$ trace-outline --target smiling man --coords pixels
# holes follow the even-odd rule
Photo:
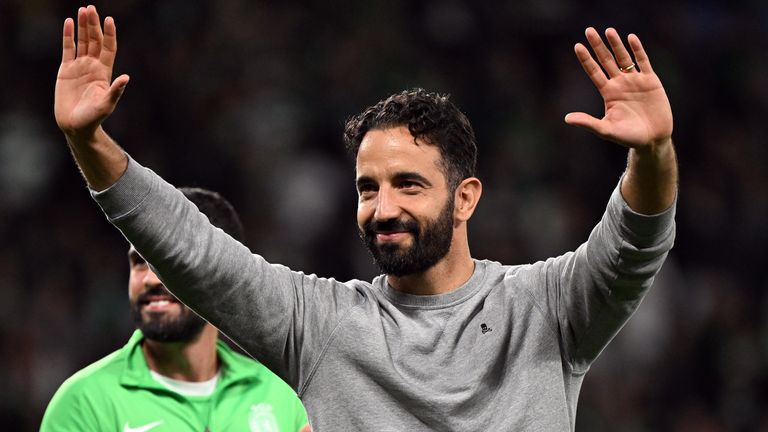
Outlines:
[[[414,146],[410,134],[405,127],[372,131],[359,157],[357,187],[360,199],[358,218],[365,243],[384,273],[396,276],[420,273],[428,269],[440,261],[450,249],[453,236],[453,194],[448,193],[448,186],[436,170],[435,162],[441,159],[439,152],[435,146]],[[402,205],[410,204],[416,215],[403,220],[400,216]],[[375,197],[398,190],[404,192],[380,202]],[[376,146],[384,146],[384,152],[376,152]],[[385,175],[384,185],[378,178]],[[416,214],[420,216],[422,223],[418,222]],[[408,162],[404,167],[402,161]]]
[[[590,365],[635,310],[660,268],[674,240],[674,206],[677,188],[677,168],[672,138],[672,115],[667,96],[637,36],[629,35],[630,54],[615,29],[605,31],[610,49],[592,27],[585,34],[595,56],[581,43],[574,46],[577,59],[605,101],[605,112],[601,120],[584,113],[569,113],[564,120],[629,149],[627,168],[609,199],[605,213],[584,244],[560,256],[532,264],[508,265],[472,257],[466,228],[483,192],[475,172],[477,148],[470,122],[445,96],[420,90],[406,91],[386,98],[348,121],[344,140],[356,159],[356,183],[359,196],[357,218],[360,234],[383,273],[371,281],[326,279],[270,263],[212,225],[173,187],[129,157],[100,126],[113,111],[130,78],[125,74],[111,80],[117,44],[114,20],[106,18],[103,31],[94,6],[79,10],[77,44],[73,20],[64,21],[63,54],[56,87],[55,117],[96,200],[110,220],[157,270],[170,290],[296,389],[316,431],[565,431],[574,429],[579,390]]]
[[[176,299],[165,287],[135,248],[131,246],[128,253],[129,267],[129,299],[131,316],[137,329],[126,346],[75,374],[62,385],[48,405],[40,431],[103,431],[144,432],[217,430],[252,432],[296,432],[307,424],[306,414],[294,391],[261,364],[234,352],[225,344],[218,341],[218,330]],[[243,231],[239,218],[230,204],[217,193],[197,188],[181,188],[182,193],[217,227],[237,239],[243,240]]]
[[[155,358],[150,354],[163,346],[167,342],[181,342],[185,343],[195,340],[204,333],[217,333],[213,327],[174,297],[164,286],[135,248],[131,245],[128,252],[128,257],[130,270],[129,287],[130,314],[135,326],[144,335],[148,361],[155,363]],[[200,202],[191,193],[189,189],[183,189],[187,198],[194,202]],[[193,194],[203,194],[203,192],[197,191]],[[202,339],[212,339],[208,337]]]

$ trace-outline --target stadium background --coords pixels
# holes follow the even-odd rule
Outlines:
[[[355,234],[353,166],[341,147],[343,119],[395,91],[418,86],[451,94],[473,122],[480,146],[479,168],[486,192],[470,227],[473,255],[508,263],[529,262],[571,250],[584,240],[599,216],[623,168],[625,151],[563,123],[562,116],[573,109],[601,114],[601,101],[571,52],[587,25],[639,34],[672,100],[681,171],[677,243],[656,285],[631,322],[599,359],[585,381],[579,404],[577,431],[768,431],[768,301],[765,270],[768,204],[766,158],[768,3],[759,1],[608,1],[570,2],[565,0],[349,2],[128,0],[96,2],[101,13],[115,16],[120,40],[116,71],[133,77],[107,129],[134,157],[175,184],[202,186],[221,191],[243,214],[249,246],[272,261],[324,276],[369,278],[376,272]],[[91,201],[52,117],[54,80],[60,57],[60,35],[63,18],[75,15],[78,2],[47,0],[0,0],[0,296],[0,424],[3,430],[36,430],[46,403],[60,383],[73,372],[122,345],[132,330],[128,315],[126,243]]]

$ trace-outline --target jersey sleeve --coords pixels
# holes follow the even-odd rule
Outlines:
[[[85,391],[78,382],[74,382],[70,379],[61,386],[54,395],[45,411],[40,429],[41,432],[101,431],[106,429],[100,423],[96,411],[90,402]]]
[[[305,408],[299,399],[295,397],[295,404],[296,420],[295,424],[296,426],[295,430],[300,431],[308,424],[308,420]]]
[[[534,299],[551,319],[554,330],[558,333],[563,353],[573,373],[584,373],[634,312],[652,283],[673,244],[675,235],[675,204],[660,214],[647,216],[634,212],[624,200],[617,185],[601,220],[592,231],[587,241],[574,251],[530,266],[526,272]]]

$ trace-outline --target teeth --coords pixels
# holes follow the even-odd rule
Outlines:
[[[159,307],[167,305],[171,303],[167,300],[154,300],[156,301],[152,301],[148,304],[151,306],[155,306]]]

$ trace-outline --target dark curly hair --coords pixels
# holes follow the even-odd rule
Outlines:
[[[450,190],[454,190],[462,180],[476,175],[477,147],[473,130],[467,117],[449,100],[449,96],[430,92],[419,88],[392,95],[366,109],[360,114],[351,118],[346,122],[344,134],[345,145],[352,155],[356,156],[364,136],[371,130],[406,126],[415,140],[420,139],[429,144],[437,146],[442,158],[441,165]]]
[[[225,199],[218,193],[207,189],[192,187],[179,187],[178,189],[193,203],[197,206],[201,213],[207,216],[211,224],[221,229],[235,239],[242,243],[245,239],[243,226],[238,214],[230,202]]]

